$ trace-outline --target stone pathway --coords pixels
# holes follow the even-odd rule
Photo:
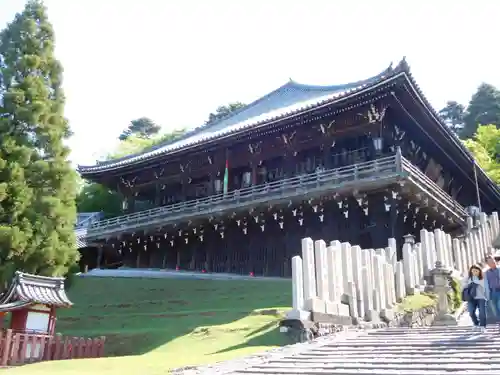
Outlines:
[[[264,362],[231,371],[227,367],[223,370],[214,368],[205,370],[203,374],[251,375],[264,374],[310,375],[331,374],[354,375],[442,375],[446,374],[463,375],[475,375],[500,374],[500,335],[497,328],[493,326],[482,334],[473,332],[471,326],[457,326],[455,327],[433,327],[409,329],[405,328],[392,328],[368,332],[358,335],[326,341],[319,345],[306,346],[300,351],[270,358]]]

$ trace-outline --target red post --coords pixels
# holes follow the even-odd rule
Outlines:
[[[11,329],[7,329],[3,334],[2,341],[2,355],[0,365],[3,366],[7,366],[9,363],[12,341],[12,331]]]

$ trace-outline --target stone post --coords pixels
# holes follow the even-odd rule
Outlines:
[[[436,262],[440,262],[442,264],[446,264],[446,262],[444,244],[442,240],[442,231],[439,229],[435,229],[434,232],[434,239],[436,251],[437,258]]]
[[[403,259],[402,258],[403,266],[403,271],[405,282],[405,289],[407,295],[413,295],[415,291],[415,280],[414,271],[415,269],[413,263],[412,245],[409,243],[405,243],[403,246],[403,255],[402,253]]]
[[[493,212],[490,219],[492,224],[493,232],[493,240],[495,240],[499,235],[500,237],[500,224],[498,212]]]
[[[342,282],[341,278],[341,274],[342,270],[340,261],[337,261],[337,257],[341,250],[340,248],[340,244],[338,241],[334,241],[327,248],[328,279],[329,302],[335,305],[339,303],[341,299],[342,287],[338,284]],[[328,314],[333,312],[327,311]]]
[[[459,239],[456,238],[452,240],[452,245],[454,254],[454,258],[456,262],[456,268],[460,273],[461,275],[465,275],[465,268],[466,268],[464,260],[464,254],[461,248]]]
[[[437,314],[433,324],[438,326],[445,325],[447,326],[452,325],[457,325],[457,321],[450,312],[450,308],[448,302],[448,296],[447,294],[450,289],[449,281],[453,270],[444,267],[442,263],[438,261],[435,265],[435,268],[431,272],[434,284],[433,287],[433,292],[438,296],[437,310]]]
[[[375,282],[373,286],[374,294],[373,292],[374,302],[374,309],[380,313],[386,309],[386,301],[384,275],[383,265],[385,259],[378,255],[374,256],[373,270]]]
[[[428,230],[423,229],[420,231],[420,235],[422,254],[422,258],[423,276],[426,280],[430,275],[430,270],[432,266],[431,251],[432,250],[429,241],[429,235],[427,231]]]
[[[341,243],[341,255],[342,265],[343,287],[344,293],[348,293],[350,289],[349,282],[351,285],[353,280],[352,269],[351,246],[349,242],[345,243]]]
[[[363,293],[364,305],[364,316],[366,321],[375,321],[378,317],[374,310],[373,289],[373,274],[372,276],[373,268],[371,254],[371,250],[361,250],[362,270]]]
[[[294,256],[292,259],[292,310],[287,312],[286,317],[289,319],[305,320],[309,320],[310,316],[310,312],[304,311],[304,298],[303,275],[303,264],[302,260],[300,256]]]
[[[329,298],[328,281],[328,277],[326,244],[324,240],[317,240],[314,244],[314,251],[316,282],[317,290],[318,304],[317,308],[319,311],[315,310],[315,311],[323,313],[325,312],[325,303]]]
[[[334,257],[335,269],[336,273],[334,278],[336,286],[336,292],[338,296],[338,300],[340,301],[344,292],[343,278],[342,259],[342,250],[340,241],[333,241],[329,244],[334,253]]]
[[[355,245],[351,248],[353,269],[353,280],[356,290],[358,314],[361,318],[365,316],[364,299],[363,285],[362,268],[361,250],[360,246]]]
[[[314,303],[317,299],[316,275],[315,270],[314,250],[314,246],[313,242],[311,238],[303,238],[301,243],[302,247],[303,273],[304,295],[304,309],[308,311],[312,311]]]
[[[395,280],[396,302],[401,302],[404,298],[406,295],[405,280],[403,263],[399,260],[396,264]]]

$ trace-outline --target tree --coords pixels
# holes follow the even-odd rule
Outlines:
[[[207,122],[206,120],[206,124],[210,124],[216,121],[218,121],[228,116],[238,110],[246,106],[246,105],[240,102],[232,102],[227,105],[219,106],[214,113],[210,113]]]
[[[475,160],[491,179],[500,185],[500,129],[495,125],[480,125],[474,137],[475,138],[465,140],[464,143],[474,156]]]
[[[102,211],[107,219],[108,218],[118,216],[123,213],[122,206],[123,199],[117,192],[113,191],[102,185],[97,183],[86,183],[83,187],[76,200],[78,212],[97,212]]]
[[[464,126],[465,107],[461,104],[455,101],[448,101],[445,107],[439,111],[439,115],[451,130],[458,134]]]
[[[76,220],[75,196],[77,178],[68,159],[69,150],[63,142],[71,133],[63,114],[65,99],[61,86],[63,69],[54,56],[54,32],[47,18],[45,9],[40,0],[29,0],[22,13],[17,14],[14,19],[0,34],[0,157],[0,281],[6,282],[16,269],[43,275],[63,275],[78,259],[73,227]]]
[[[464,118],[464,128],[460,133],[461,137],[465,139],[473,137],[476,132],[479,125],[486,125],[491,124],[496,126],[500,126],[500,91],[490,84],[484,83],[478,87],[476,92],[472,97],[467,108],[467,112]]]
[[[115,150],[107,156],[107,159],[110,160],[123,157],[134,154],[146,151],[148,149],[163,143],[174,140],[180,137],[185,134],[186,130],[184,129],[177,129],[169,133],[161,134],[153,136],[149,138],[145,138],[134,135],[129,136],[120,142]]]
[[[133,135],[139,138],[145,139],[149,139],[154,136],[158,134],[161,128],[160,126],[154,123],[154,121],[146,117],[142,117],[136,120],[132,120],[128,127],[125,129],[119,137],[120,140],[125,140]]]

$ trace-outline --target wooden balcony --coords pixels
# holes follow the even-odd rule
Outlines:
[[[152,209],[96,222],[89,227],[87,233],[87,240],[97,240],[117,235],[121,233],[152,229],[181,222],[193,221],[211,216],[224,216],[230,212],[247,211],[260,205],[269,204],[277,205],[290,201],[314,198],[325,194],[334,192],[339,194],[355,191],[359,192],[368,191],[397,183],[403,185],[412,186],[410,194],[423,193],[430,204],[444,210],[461,224],[465,222],[466,213],[464,209],[416,167],[398,153],[374,160],[286,179],[263,185],[254,186],[204,198]]]

